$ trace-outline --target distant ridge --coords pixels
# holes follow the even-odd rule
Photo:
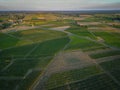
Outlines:
[[[76,14],[74,13],[79,14],[93,14],[97,13],[98,14],[102,14],[102,13],[104,14],[107,13],[105,14],[109,13],[107,14],[112,13],[120,13],[120,10],[85,10],[73,11],[75,10],[71,11],[73,10],[69,11],[34,11],[30,10],[26,11],[28,10],[24,11],[26,10],[22,11],[23,10],[19,11],[0,11],[0,13],[61,13],[65,14],[63,13],[68,14],[72,14],[72,13]]]

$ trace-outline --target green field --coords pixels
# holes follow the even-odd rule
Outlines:
[[[24,62],[24,57],[27,58],[31,57],[33,58],[35,57],[40,58],[41,56],[44,57],[48,56],[52,56],[56,53],[61,49],[63,48],[65,44],[69,42],[69,39],[67,38],[60,38],[62,39],[57,39],[51,40],[41,43],[38,44],[37,42],[37,46],[38,45],[36,48],[36,44],[24,46],[19,47],[6,50],[2,51],[0,56],[1,56],[2,61],[1,62],[0,64],[5,64],[6,66],[6,62],[3,61],[5,60],[10,60],[8,61],[18,58],[23,58],[22,62],[23,60]],[[14,61],[13,67],[15,64],[15,67],[17,67],[17,65]],[[22,63],[18,63],[18,64],[22,64],[23,66],[25,65],[27,64],[25,64],[21,62]],[[55,47],[53,47],[57,44],[55,43],[59,44]],[[21,60],[15,60],[18,62]],[[26,63],[28,62],[26,61],[25,61]],[[3,67],[2,65],[1,69]]]
[[[30,55],[30,56],[34,57],[45,56],[49,56],[53,55],[63,48],[69,41],[69,38],[67,37],[63,38],[57,39],[51,40],[50,40],[46,42],[41,43],[36,49],[36,50],[33,51]]]
[[[10,34],[15,36],[19,38],[23,38],[23,39],[32,41],[33,42],[41,42],[49,39],[50,41],[50,39],[59,38],[65,36],[66,36],[66,34],[58,31],[42,30],[40,29],[32,29],[28,31],[29,30],[27,30],[15,32],[10,33]],[[20,44],[19,42],[18,45]]]
[[[12,13],[8,13],[0,14],[0,90],[120,90],[120,33],[119,29],[120,15],[118,14],[99,14],[95,13],[91,14],[69,13],[62,13],[64,12],[56,13],[51,12],[41,13],[38,12],[34,13],[28,13],[24,12],[16,13]],[[69,27],[65,31],[64,28]]]
[[[24,59],[20,60],[22,59],[16,60],[15,60],[11,66],[6,70],[3,71],[0,75],[1,76],[7,76],[11,77],[16,76],[21,77],[22,75],[22,77],[30,70],[36,68],[40,68],[41,70],[51,61],[52,57],[48,57],[48,58],[32,59]]]
[[[22,80],[0,80],[0,89],[3,90],[11,90],[15,89],[16,85],[20,83],[19,82]],[[7,88],[6,89],[6,87],[7,87]]]
[[[14,46],[15,47],[26,45],[32,44],[35,43],[41,42],[52,39],[59,38],[66,36],[66,34],[58,31],[43,30],[39,29],[31,29],[33,30],[28,30],[13,32],[6,34],[0,33],[0,44],[1,42],[0,46],[0,50],[1,49],[12,47]]]
[[[16,44],[19,40],[19,39],[12,37],[2,33],[0,33],[0,49],[6,48],[9,47],[16,45]]]
[[[80,36],[87,37],[94,39],[96,39],[95,35],[93,34],[88,30],[87,31],[87,27],[84,27],[76,26],[75,25],[70,28],[65,31],[67,31]]]
[[[21,80],[21,81],[18,85],[18,90],[29,90],[30,86],[32,86],[32,85],[36,79],[41,73],[40,71],[34,71],[28,75],[25,79]]]
[[[30,53],[35,53],[36,52],[36,54],[40,54],[40,56],[43,55],[47,55],[45,54],[50,55],[52,55],[58,51],[63,47],[64,47],[65,44],[69,42],[69,38],[65,37],[64,39],[64,37],[62,38],[51,40],[46,41],[41,43],[40,41],[40,43],[36,43],[28,45],[21,46],[13,48],[7,49],[3,50],[5,51],[0,52],[1,53],[0,56],[4,58],[5,56],[6,58],[6,56],[11,58],[14,57],[12,58],[19,57],[23,57],[33,49],[35,48],[36,49],[32,52]],[[55,47],[53,46],[56,45],[57,42],[58,45]],[[39,51],[39,53],[37,53],[38,49]],[[51,52],[52,50],[52,54]],[[33,54],[32,56],[34,56]]]
[[[85,50],[94,49],[94,48],[102,46],[102,45],[99,44],[95,42],[89,40],[85,38],[81,38],[76,36],[72,36],[70,37],[72,41],[70,43],[67,49],[69,50],[80,49]]]
[[[90,67],[86,67],[82,69],[80,69],[72,70],[64,72],[54,74],[50,77],[46,83],[45,87],[47,88],[45,89],[52,89],[56,87],[62,86],[66,84],[68,84],[72,82],[79,81],[80,80],[88,77],[96,74],[102,73],[102,70],[99,68],[95,66],[88,66]]]
[[[95,59],[106,57],[118,55],[120,55],[120,51],[118,50],[113,50],[115,51],[111,51],[103,52],[95,54],[92,54],[89,56]]]
[[[100,37],[104,39],[106,41],[104,42],[111,46],[116,47],[120,48],[118,47],[120,47],[120,42],[119,41],[120,37],[120,33],[112,32],[93,32],[95,35]]]
[[[26,40],[31,37],[31,41],[32,40],[36,40],[38,38],[39,41],[36,41],[33,43],[25,45],[12,47],[13,48],[3,49],[0,53],[0,60],[1,58],[0,65],[0,77],[10,78],[9,79],[11,80],[5,80],[5,82],[6,84],[10,82],[14,84],[11,86],[8,85],[8,88],[11,90],[17,86],[18,89],[21,90],[21,89],[24,90],[28,89],[33,83],[36,79],[35,78],[40,75],[40,74],[49,63],[52,59],[55,54],[59,51],[69,42],[69,38],[64,33],[56,31],[49,31],[47,30],[43,31],[41,30],[39,34],[37,30],[37,32],[35,32],[35,35],[30,35],[34,32],[34,30],[30,32],[29,31],[30,30],[26,30],[25,33],[23,30],[22,33],[24,32],[24,34],[20,36],[19,36],[20,34],[20,32],[8,33],[11,35],[13,35],[20,38],[23,37],[27,39]],[[19,78],[18,83],[13,83],[14,79],[13,81],[11,78]],[[1,86],[3,87],[0,86],[0,90],[1,89],[5,90],[6,85]],[[0,80],[0,82],[1,84],[3,80]],[[23,81],[22,78],[25,77],[25,78]],[[38,36],[36,35],[38,33]],[[17,34],[16,33],[19,33],[19,34]],[[38,71],[33,71],[36,70]],[[28,35],[27,34],[28,31]],[[32,74],[31,72],[32,70]],[[32,37],[33,36],[33,39]],[[37,37],[34,37],[35,36]]]
[[[120,76],[119,78],[120,74],[120,59],[116,59],[108,62],[104,62],[100,64],[104,69],[111,73],[111,75],[113,75],[119,82],[120,80]]]
[[[64,85],[65,86],[58,87],[50,90],[70,90],[68,89],[73,90],[119,90],[120,88],[110,77],[105,74],[103,74],[99,75],[93,76],[87,79],[73,83]]]

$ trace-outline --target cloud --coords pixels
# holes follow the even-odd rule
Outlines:
[[[92,9],[115,9],[116,11],[116,9],[119,10],[120,10],[120,3],[113,3],[111,4],[105,4],[93,6],[89,7]]]
[[[0,10],[75,10],[90,9],[114,9],[118,8],[116,9],[120,8],[120,5],[119,6],[118,3],[119,1],[119,5],[120,3],[120,1],[118,0],[103,0],[105,1],[101,0],[0,0],[0,6],[3,6],[1,7],[0,8]],[[8,6],[5,6],[6,5]]]

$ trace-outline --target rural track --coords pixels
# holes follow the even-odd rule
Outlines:
[[[20,40],[24,40],[34,42],[32,40],[23,38],[18,37],[11,34],[6,33],[2,33],[4,34],[17,39]]]
[[[76,34],[74,34],[70,32],[63,30],[54,30],[56,31],[60,31],[65,33],[69,35],[67,36],[75,36],[81,39],[83,39],[81,38],[85,39],[95,42],[104,46],[107,47],[112,48],[110,49],[120,50],[120,48],[114,47],[103,42],[98,41],[93,39],[89,37],[80,36]],[[42,29],[52,30],[54,29],[50,29],[44,28]],[[92,32],[88,32],[91,33],[95,38],[95,36]]]
[[[115,56],[110,56],[97,59],[96,58],[96,62],[100,63],[105,62],[116,60],[120,59],[120,55],[113,55]]]
[[[53,72],[50,71],[50,69],[52,66],[57,55],[64,53],[63,52],[68,46],[72,40],[70,40],[70,42],[66,45],[65,46],[59,53],[54,56],[54,58],[49,64],[40,76],[39,78],[38,76],[38,78],[30,89],[31,90],[44,90],[44,84],[47,80],[49,77]],[[71,36],[76,35],[69,32],[63,30],[60,32],[63,32],[67,34],[69,36]],[[53,30],[56,31],[61,31],[59,30]],[[48,28],[47,30],[49,30]],[[82,38],[84,38],[83,36]],[[46,29],[45,28],[45,30],[46,30]],[[81,38],[81,37],[80,36],[80,38]]]
[[[50,69],[53,62],[54,64],[54,58],[48,65],[40,76],[40,78],[39,76],[37,80],[30,89],[31,90],[44,90],[44,84],[51,74],[50,70],[49,72],[49,67]],[[117,50],[119,49],[108,45],[104,43],[102,43],[87,37],[82,37],[78,35],[68,32],[63,30],[63,31],[60,31],[66,33],[68,36],[78,36],[76,37],[87,39],[93,41],[97,43],[99,43],[107,47],[109,47],[113,49],[117,49]],[[113,77],[110,73],[105,70],[94,60],[92,61],[99,67],[109,76],[120,86],[119,81],[115,80],[117,79]],[[36,47],[35,47],[29,52],[28,52],[24,58],[24,59],[32,53],[39,45],[40,44],[36,45]],[[67,47],[71,41],[69,43],[65,45],[65,47],[57,54],[61,54]],[[53,30],[55,31],[59,31],[61,30]],[[55,57],[57,55],[56,53]],[[50,30],[49,28],[48,30]]]
[[[5,71],[6,70],[13,64],[15,60],[12,60],[6,67],[1,70],[1,72]]]
[[[49,69],[54,61],[52,61],[48,66],[44,72],[41,76],[38,83],[32,88],[29,90],[44,90],[44,85],[45,81],[49,78],[50,74],[49,76],[50,72],[49,74]],[[99,42],[88,37],[82,37],[78,35],[68,32],[63,30],[64,31],[60,31],[65,33],[69,36],[76,36],[80,38],[80,39],[83,38],[97,43],[101,44],[106,47],[108,47],[112,49],[116,49],[115,50],[117,49],[118,51],[118,48],[114,47],[111,46],[101,42]],[[116,84],[120,86],[120,84],[118,80],[114,77],[107,71],[102,68],[99,64],[99,63],[92,59],[92,60],[96,66],[97,65],[102,71],[103,69],[103,73],[104,71],[108,76],[112,78],[112,79]],[[59,31],[61,30],[57,30],[55,31]],[[59,52],[62,53],[62,52],[63,51]],[[67,46],[70,44],[66,45]],[[49,28],[48,30],[50,30]],[[47,73],[47,71],[48,71],[48,72]]]
[[[94,59],[92,59],[93,62],[105,73],[118,85],[120,88],[120,82],[113,76],[112,76],[110,72],[106,70]]]
[[[8,28],[6,29],[0,30],[1,33],[8,33],[10,31],[14,32],[26,30],[35,29],[42,27],[40,26],[36,26],[32,27],[28,26],[28,27],[23,26],[19,26],[19,27]]]
[[[67,83],[61,86],[58,87],[66,86],[69,86],[71,84],[78,83],[85,80],[92,78],[92,77],[100,75],[105,74],[104,72],[102,72],[95,74],[91,75],[86,78],[85,78],[78,80]],[[72,90],[70,89],[66,88],[68,89],[66,90]],[[54,89],[56,89],[55,87]],[[86,90],[85,88],[84,90]]]
[[[39,76],[33,84],[29,89],[30,90],[44,90],[43,87],[44,89],[44,84],[51,74],[51,71],[49,71],[53,64],[55,59],[54,58],[56,58],[57,55],[62,53],[67,47],[71,41],[71,40],[64,46],[65,47],[56,54],[55,55],[54,57],[51,61],[47,66],[40,76]]]

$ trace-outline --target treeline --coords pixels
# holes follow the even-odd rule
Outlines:
[[[0,14],[0,30],[3,29],[8,28],[13,25],[18,24],[20,23],[18,22],[20,22],[24,19],[25,15],[23,14]]]
[[[7,24],[7,22],[0,25],[0,31],[2,29],[9,28],[12,24],[8,22]]]

